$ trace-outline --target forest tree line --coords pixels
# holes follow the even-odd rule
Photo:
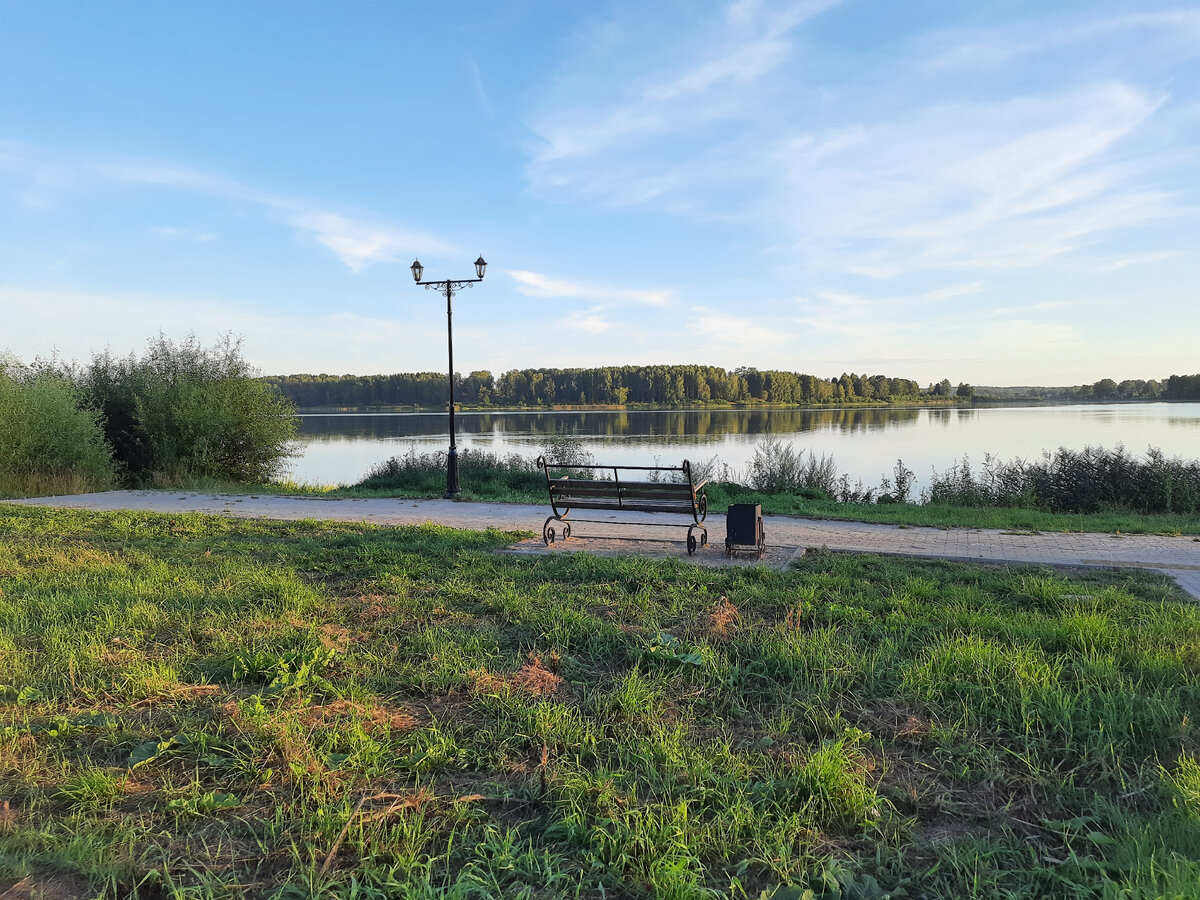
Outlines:
[[[989,399],[1006,400],[1099,401],[1143,401],[1166,400],[1177,401],[1200,400],[1200,374],[1192,375],[1172,375],[1162,380],[1129,379],[1118,382],[1110,378],[1101,379],[1091,384],[1055,387],[980,387],[975,389],[977,397]]]
[[[950,399],[956,391],[947,379],[923,389],[915,380],[876,375],[845,374],[828,379],[792,372],[741,368],[730,371],[720,367],[689,365],[663,365],[566,369],[548,368],[512,370],[497,377],[487,371],[474,371],[465,376],[455,373],[455,401],[466,406],[495,407],[652,404],[670,405],[759,402],[798,404],[913,401],[926,397]],[[299,407],[444,406],[447,394],[446,374],[427,372],[364,376],[299,374],[266,378]]]
[[[789,405],[912,402],[947,402],[978,399],[1034,399],[1080,401],[1129,400],[1200,400],[1200,375],[1173,375],[1161,381],[1103,379],[1093,384],[1067,387],[976,388],[962,382],[955,386],[947,379],[921,387],[915,380],[844,372],[840,377],[824,378],[788,371],[689,365],[511,369],[498,377],[485,370],[455,376],[455,398],[459,405],[477,407],[533,407],[642,404],[670,406],[760,402]],[[361,376],[299,374],[264,378],[301,408],[400,406],[440,407],[447,401],[446,373],[424,372]]]

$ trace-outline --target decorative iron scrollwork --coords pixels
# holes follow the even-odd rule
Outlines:
[[[565,541],[571,537],[571,525],[560,518],[556,516],[550,516],[545,522],[543,526],[543,537],[544,543],[548,546],[556,541],[558,537]],[[561,522],[561,534],[559,534],[551,524],[553,522]]]
[[[464,287],[468,288],[472,288],[479,279],[475,279],[468,281],[451,281],[429,282],[418,282],[427,290],[432,290],[442,294],[448,293],[452,296]]]

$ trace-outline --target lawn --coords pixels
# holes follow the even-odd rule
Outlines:
[[[514,535],[449,530],[0,507],[0,894],[17,882],[65,897],[758,898],[986,897],[1195,898],[1200,892],[1200,610],[1158,574],[1101,571],[1073,577],[1034,567],[980,567],[841,554],[810,554],[793,570],[699,568],[681,560],[497,554]]]

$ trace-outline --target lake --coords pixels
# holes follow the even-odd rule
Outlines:
[[[841,470],[869,485],[877,484],[899,458],[916,473],[918,485],[964,456],[979,464],[987,452],[1004,459],[1038,457],[1043,450],[1123,445],[1132,452],[1143,453],[1148,446],[1159,447],[1170,456],[1200,457],[1200,403],[1137,403],[1129,404],[1057,405],[960,408],[805,409],[621,411],[462,412],[456,415],[459,447],[536,457],[548,437],[565,437],[584,445],[600,463],[677,466],[686,458],[697,462],[716,456],[734,469],[744,469],[758,442],[773,434],[807,452],[832,455]],[[449,443],[446,413],[303,414],[298,431],[303,454],[293,461],[290,478],[313,484],[354,483],[378,462],[415,448],[419,452],[445,449]]]

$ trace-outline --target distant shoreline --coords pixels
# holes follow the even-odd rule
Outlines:
[[[1142,405],[1160,403],[1185,403],[1197,401],[1160,399],[1103,400],[977,397],[974,401],[956,399],[925,402],[904,402],[900,403],[872,402],[824,404],[790,404],[763,402],[696,405],[692,404],[672,406],[659,404],[587,405],[558,404],[547,406],[476,406],[456,404],[456,413],[546,413],[569,412],[684,412],[794,410],[916,409],[928,408],[957,409],[1038,406],[1081,406]],[[446,413],[446,404],[436,406],[400,405],[297,407],[296,415],[379,414],[387,413],[436,414]]]

